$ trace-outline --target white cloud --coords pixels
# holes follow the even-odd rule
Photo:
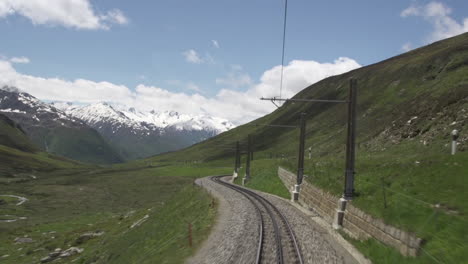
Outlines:
[[[413,45],[409,42],[405,43],[403,46],[402,44],[401,50],[405,52],[407,52],[413,49],[412,46]]]
[[[216,48],[220,48],[219,44],[217,40],[211,40],[214,47]]]
[[[10,62],[15,63],[26,64],[30,63],[30,62],[29,58],[23,56],[21,57],[14,57],[10,59]]]
[[[403,10],[400,14],[401,17],[417,16],[422,17],[427,21],[431,23],[433,27],[433,31],[429,37],[428,36],[427,42],[432,42],[450,37],[461,34],[468,31],[468,18],[464,18],[463,22],[459,23],[454,19],[450,16],[452,9],[442,3],[433,1],[426,5],[420,6],[413,5]]]
[[[211,64],[216,64],[215,60],[214,59],[209,53],[205,53],[205,55],[203,56],[193,49],[190,49],[183,52],[182,53],[182,54],[187,62],[195,64],[200,64],[204,63]]]
[[[269,102],[259,100],[260,97],[268,97],[277,96],[279,92],[280,66],[276,66],[264,72],[258,84],[252,84],[246,91],[236,91],[229,89],[221,89],[216,96],[210,98],[199,94],[176,93],[154,86],[139,85],[133,90],[123,85],[119,85],[108,82],[97,82],[81,79],[71,81],[58,78],[45,78],[28,75],[17,72],[10,61],[0,60],[0,87],[4,85],[14,86],[43,100],[70,101],[85,103],[91,103],[105,101],[123,104],[145,110],[151,110],[156,107],[156,111],[174,110],[182,113],[203,114],[225,118],[237,124],[245,123],[273,111],[275,107]],[[290,97],[310,85],[324,78],[349,71],[361,66],[355,61],[348,58],[340,58],[331,63],[321,63],[313,61],[306,61],[294,60],[284,67],[284,84],[283,97]],[[195,91],[200,88],[194,84],[190,85],[186,87]]]
[[[108,22],[122,25],[124,24],[128,24],[128,18],[124,15],[122,11],[118,9],[113,9],[109,11],[108,11],[107,15],[100,16],[103,21],[108,21]]]
[[[15,70],[10,62],[6,61],[0,61],[0,87],[5,85],[14,86],[41,99],[48,100],[71,101],[87,102],[90,103],[104,101],[127,102],[126,97],[131,97],[132,93],[128,88],[122,85],[118,85],[107,82],[95,82],[82,79],[78,79],[74,81],[68,81],[57,78],[45,78],[32,76],[19,73]]]
[[[200,64],[204,62],[204,61],[196,51],[192,49],[191,49],[182,53],[184,56],[187,62],[193,63],[196,64]]]
[[[420,8],[419,8],[415,6],[411,6],[403,10],[400,14],[401,17],[415,16],[420,15]]]
[[[109,29],[111,24],[125,24],[129,21],[119,9],[113,9],[104,14],[99,14],[94,10],[90,0],[9,0],[0,0],[0,18],[4,18],[8,16],[16,14],[26,17],[35,25],[63,26],[69,28],[94,30],[99,29]]]
[[[189,82],[188,84],[187,82],[186,88],[190,90],[198,92],[202,92],[202,90],[195,84],[191,82]]]
[[[223,85],[232,88],[238,88],[252,85],[253,81],[249,75],[243,71],[242,67],[239,65],[233,65],[231,66],[231,70],[227,75],[227,76],[222,78],[218,78],[215,80],[216,84],[221,85]]]
[[[355,60],[345,57],[340,57],[332,63],[321,63],[314,61],[294,60],[284,67],[283,86],[282,97],[291,97],[306,87],[327,77],[340,74],[361,67]],[[258,95],[263,94],[267,94],[268,97],[279,96],[280,81],[281,75],[281,66],[277,66],[263,73],[261,79],[261,83],[256,86],[255,89]]]

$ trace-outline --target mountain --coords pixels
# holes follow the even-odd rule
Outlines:
[[[357,122],[357,145],[363,150],[381,150],[410,144],[428,148],[440,147],[439,151],[445,151],[450,140],[450,130],[457,129],[462,132],[458,141],[460,150],[467,150],[468,138],[466,131],[468,115],[468,32],[456,37],[437,42],[401,55],[339,75],[327,78],[306,88],[293,97],[297,99],[347,99],[349,79],[354,77],[358,82]],[[235,151],[218,148],[230,141],[233,147],[236,140],[246,141],[247,134],[252,134],[254,138],[254,149],[268,156],[272,153],[295,156],[297,151],[298,131],[293,129],[274,128],[261,126],[251,126],[256,123],[265,124],[298,125],[300,113],[305,112],[307,116],[307,146],[313,146],[313,151],[318,155],[335,155],[343,152],[345,141],[347,113],[345,104],[336,104],[312,102],[306,103],[288,102],[275,111],[250,123],[230,130],[206,141],[183,150],[158,157],[164,159],[183,156],[187,159],[208,160],[232,156]]]
[[[419,257],[404,258],[395,250],[387,248],[374,239],[351,242],[374,263],[433,263],[435,259],[440,263],[466,263],[468,224],[467,190],[468,160],[468,33],[451,38],[443,40],[398,56],[339,75],[327,78],[304,89],[292,98],[299,99],[347,99],[350,78],[357,79],[357,110],[356,167],[354,181],[355,194],[351,204],[385,223],[412,233],[424,241]],[[253,136],[254,159],[251,165],[251,178],[245,186],[280,195],[288,195],[287,189],[293,186],[284,186],[277,175],[278,165],[296,173],[297,167],[299,128],[257,126],[253,124],[268,124],[298,126],[301,113],[306,113],[306,148],[311,147],[312,155],[304,161],[304,180],[338,197],[343,194],[347,121],[347,104],[289,101],[273,112],[250,123],[238,127],[203,142],[180,151],[160,155],[141,162],[141,164],[176,161],[182,159],[192,161],[215,161],[210,164],[228,164],[233,167],[235,141],[241,140],[244,154],[247,134]],[[455,129],[459,131],[457,154],[451,155],[451,132]],[[245,165],[239,173],[242,178],[245,174]]]
[[[75,105],[71,103],[65,103],[55,102],[54,106],[61,109],[68,115],[84,121],[87,124],[95,129],[114,146],[118,149],[120,155],[128,160],[143,158],[164,152],[176,150],[207,139],[232,128],[233,126],[229,121],[219,118],[202,115],[194,115],[180,114],[174,111],[168,111],[159,113],[154,111],[146,112],[139,111],[134,108],[126,108],[122,106],[100,103],[88,105]]]
[[[29,94],[22,92],[15,88],[7,87],[3,87],[0,91],[0,113],[19,124],[26,134],[39,148],[48,152],[76,160],[91,163],[115,163],[123,161],[120,157],[106,141],[93,129],[80,120],[76,118],[69,116],[62,111],[48,104],[42,102]]]
[[[21,127],[12,120],[6,116],[0,113],[0,145],[2,145],[19,150],[26,152],[35,152],[39,150],[30,140],[25,133]]]

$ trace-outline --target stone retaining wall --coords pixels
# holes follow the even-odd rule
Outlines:
[[[391,226],[384,223],[381,219],[375,218],[365,213],[348,202],[345,210],[342,227],[348,234],[357,239],[363,240],[372,237],[389,246],[396,248],[402,254],[406,256],[417,256],[422,240],[414,235]],[[302,206],[315,211],[329,223],[333,224],[338,206],[339,197],[333,195],[320,189],[308,182],[304,181],[301,186],[298,203]],[[290,190],[296,182],[296,175],[280,167],[278,169],[278,175],[283,182]]]

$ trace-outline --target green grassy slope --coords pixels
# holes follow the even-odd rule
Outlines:
[[[73,260],[79,263],[182,263],[186,257],[192,254],[206,237],[215,217],[215,207],[211,206],[212,198],[200,188],[192,185],[195,177],[227,173],[226,168],[205,168],[204,166],[181,164],[169,166],[168,164],[120,164],[112,168],[104,168],[77,162],[39,151],[13,122],[0,116],[0,234],[0,263],[37,263],[56,248],[68,249],[71,245],[83,248],[84,252],[76,256],[53,263],[68,263]],[[78,238],[84,233],[100,231],[104,235],[81,243]],[[193,225],[193,247],[189,247],[187,239],[188,222]],[[32,238],[32,243],[15,243],[15,239],[24,236]],[[17,205],[19,200],[8,195],[24,197],[28,200],[23,204]],[[147,215],[147,219],[138,226],[130,226]]]
[[[77,127],[58,126],[54,127],[35,127],[33,132],[28,135],[34,143],[35,143],[44,151],[57,155],[83,162],[98,164],[106,164],[119,163],[123,161],[122,159],[115,149],[94,129],[87,127]]]
[[[73,129],[65,127],[57,127],[47,133],[48,152],[76,160],[89,163],[98,164],[121,163],[123,160],[117,152],[96,130],[89,128]]]
[[[9,118],[2,114],[0,114],[0,145],[2,145],[23,151],[28,152],[34,152],[38,150],[38,149],[29,139],[21,128]]]
[[[373,215],[382,218],[386,222],[417,234],[425,240],[421,256],[415,259],[402,258],[372,241],[361,249],[378,263],[394,263],[395,258],[404,263],[464,263],[468,247],[468,208],[466,204],[468,183],[464,178],[468,173],[468,133],[466,129],[468,122],[468,32],[461,35],[429,45],[390,59],[337,76],[330,77],[311,86],[298,93],[294,98],[337,99],[346,99],[349,79],[355,77],[358,81],[358,112],[356,176],[355,186],[357,194],[352,203]],[[313,160],[306,160],[306,180],[340,196],[343,189],[345,135],[346,131],[346,105],[318,103],[294,103],[290,102],[270,114],[250,123],[298,125],[300,112],[307,112],[307,130],[306,147],[312,147]],[[192,160],[223,160],[233,164],[234,150],[227,150],[224,146],[228,144],[233,147],[236,140],[244,141],[249,133],[254,136],[255,160],[252,165],[253,178],[249,186],[284,196],[284,188],[279,186],[274,167],[281,165],[295,172],[299,129],[259,127],[244,125],[201,143],[180,151],[153,157],[147,161]],[[457,155],[450,156],[450,132],[454,128],[461,132]],[[271,158],[284,155],[285,159],[271,159]],[[386,258],[381,258],[386,254],[394,254]],[[388,202],[385,207],[384,193]]]
[[[39,148],[34,145],[24,133],[19,126],[10,119],[3,115],[0,115],[0,183],[11,183],[30,179],[32,175],[37,172],[51,171],[63,169],[67,169],[81,167],[85,167],[83,164],[64,158],[40,151]]]
[[[0,221],[5,215],[27,217],[11,223],[0,222],[0,256],[10,255],[1,259],[1,263],[36,263],[56,248],[66,249],[73,245],[84,249],[83,253],[53,263],[141,263],[182,263],[186,257],[192,254],[206,237],[215,217],[212,200],[206,192],[192,183],[196,177],[226,173],[226,168],[207,168],[200,166],[156,164],[150,167],[123,167],[102,169],[96,168],[92,169],[86,168],[66,169],[44,173],[36,173],[37,179],[5,185],[0,183],[0,194],[12,194],[25,197],[29,200],[20,206],[14,205],[17,201],[0,196],[3,201],[0,205]],[[105,232],[101,236],[82,242],[78,238],[85,232]],[[187,238],[188,222],[193,226],[193,248],[189,247]],[[16,244],[14,238],[27,236],[33,239],[32,243]],[[130,227],[147,215],[146,220],[139,225]]]
[[[314,84],[297,94],[294,98],[337,99],[347,99],[349,78],[356,78],[358,82],[358,143],[360,147],[370,150],[375,150],[412,141],[426,141],[426,144],[445,144],[449,137],[449,131],[456,128],[462,131],[467,117],[468,77],[468,32],[459,36],[435,43],[412,51],[399,56],[340,75],[331,77]],[[256,120],[250,123],[298,125],[300,112],[307,112],[307,146],[313,146],[315,154],[340,153],[345,143],[344,138],[346,130],[346,105],[340,104],[312,103],[296,103],[290,102],[270,114]],[[256,151],[266,152],[265,157],[269,157],[269,152],[295,155],[296,149],[297,130],[277,128],[259,127],[244,125],[231,130],[218,136],[180,151],[158,156],[157,160],[176,160],[182,155],[191,160],[208,160],[229,157],[235,152],[220,149],[219,146],[239,139],[243,141],[250,132],[256,139],[254,144]],[[467,135],[461,138],[461,150],[466,149]],[[417,116],[409,125],[407,121]]]
[[[85,250],[82,253],[72,257],[54,261],[54,263],[157,263],[181,263],[196,250],[207,236],[215,218],[215,204],[207,192],[193,184],[194,179],[201,176],[225,174],[230,169],[222,168],[206,168],[207,165],[187,164],[171,164],[154,163],[150,165],[139,162],[132,164],[120,164],[113,167],[106,168],[80,163],[39,151],[13,122],[0,116],[0,231],[0,263],[39,263],[41,259],[57,248],[67,249],[73,245]],[[87,232],[104,232],[101,236],[87,240],[79,240],[80,236]],[[193,226],[193,247],[189,247],[187,238],[188,222]],[[32,239],[32,243],[15,243],[17,237],[27,237]],[[18,205],[19,200],[11,195],[27,198],[24,204]],[[131,227],[141,219],[146,219],[136,226]]]

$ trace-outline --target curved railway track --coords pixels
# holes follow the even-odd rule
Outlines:
[[[293,231],[285,216],[281,213],[279,209],[266,199],[260,195],[250,190],[222,181],[221,178],[226,176],[213,176],[211,180],[240,193],[246,197],[253,205],[259,218],[259,227],[258,246],[255,263],[276,263],[280,264],[285,263],[294,263],[303,264],[302,255]]]

